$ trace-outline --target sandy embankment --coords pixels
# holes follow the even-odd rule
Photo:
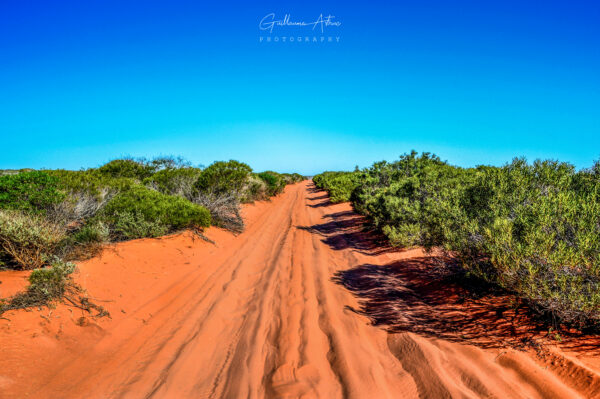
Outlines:
[[[8,312],[0,323],[0,398],[258,398],[269,397],[292,398],[492,397],[509,398],[568,398],[600,396],[598,342],[591,339],[566,339],[558,349],[523,311],[512,308],[509,299],[490,296],[473,298],[449,281],[432,276],[431,259],[418,250],[400,252],[383,248],[361,229],[362,218],[352,213],[348,204],[330,205],[325,194],[307,182],[288,187],[282,196],[243,208],[248,228],[239,237],[212,227],[206,234],[218,244],[214,245],[185,234],[153,240],[140,240],[114,245],[97,258],[80,263],[76,279],[113,317],[81,321],[82,311],[62,305],[53,310]]]

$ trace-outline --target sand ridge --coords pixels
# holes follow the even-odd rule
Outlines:
[[[384,247],[362,229],[361,218],[346,204],[331,205],[325,194],[308,181],[290,186],[272,201],[245,206],[246,231],[237,236],[213,227],[206,232],[214,245],[185,233],[154,240],[139,240],[114,245],[98,257],[79,264],[76,280],[111,312],[112,319],[89,319],[61,304],[52,311],[8,312],[0,323],[0,398],[300,398],[571,398],[600,396],[597,354],[587,351],[566,354],[556,346],[544,344],[543,349],[516,345],[524,333],[515,330],[510,317],[483,300],[464,299],[452,286],[436,286],[426,280],[429,256],[420,250],[397,251]],[[536,342],[537,334],[526,342]]]

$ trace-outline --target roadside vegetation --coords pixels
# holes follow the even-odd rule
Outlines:
[[[530,163],[520,157],[501,167],[481,166],[474,168],[462,168],[450,165],[433,154],[412,152],[404,155],[396,162],[378,162],[361,171],[336,173],[328,172],[314,177],[315,184],[335,195],[336,199],[348,198],[357,212],[367,216],[394,246],[407,248],[420,246],[427,249],[440,248],[459,265],[465,277],[479,279],[513,293],[556,324],[563,323],[581,327],[600,327],[600,162],[588,169],[577,171],[572,164],[549,160]]]
[[[151,160],[139,159],[117,159],[99,167],[80,171],[58,170],[44,170],[0,171],[0,269],[33,269],[28,290],[11,298],[0,300],[0,312],[10,309],[47,304],[71,289],[70,275],[75,268],[69,261],[92,257],[105,243],[147,237],[156,237],[186,229],[199,231],[213,224],[237,232],[243,231],[244,223],[240,213],[240,204],[267,199],[282,192],[286,185],[304,180],[300,174],[282,174],[271,171],[256,173],[246,164],[234,160],[216,162],[205,168],[195,167],[180,158],[166,157]]]
[[[351,194],[358,184],[359,173],[355,172],[334,172],[328,171],[313,177],[313,181],[317,187],[328,191],[331,203],[337,203],[349,201]]]

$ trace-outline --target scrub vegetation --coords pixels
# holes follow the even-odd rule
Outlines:
[[[450,165],[431,153],[412,153],[403,155],[397,162],[378,162],[363,170],[352,172],[327,172],[314,177],[315,184],[331,193],[332,202],[349,199],[357,212],[367,216],[378,229],[386,235],[392,245],[405,248],[418,247],[443,249],[452,260],[458,263],[465,277],[479,279],[513,293],[556,324],[562,323],[585,327],[600,327],[600,162],[588,169],[577,171],[572,164],[550,160],[529,162],[519,157],[502,167],[480,166],[473,168],[462,168]]]
[[[105,243],[147,237],[156,237],[185,229],[200,230],[214,224],[240,233],[245,226],[240,214],[240,204],[269,198],[282,192],[286,185],[304,180],[300,174],[283,174],[272,172],[254,173],[249,165],[233,160],[216,162],[205,168],[195,167],[181,158],[165,157],[150,160],[129,158],[113,160],[99,167],[80,171],[58,170],[44,170],[0,171],[0,269],[35,269],[31,275],[29,291],[0,303],[0,312],[30,303],[33,307],[62,296],[73,268],[69,261],[93,256]]]

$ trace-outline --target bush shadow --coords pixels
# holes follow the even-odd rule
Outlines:
[[[308,186],[307,188],[307,192],[310,194],[314,194],[318,193],[327,195],[326,191],[321,189],[317,188],[315,184],[311,182]]]
[[[341,250],[350,249],[355,250],[366,255],[377,255],[390,252],[401,252],[402,250],[391,246],[384,235],[378,233],[365,217],[357,214],[350,210],[345,211],[333,212],[322,216],[329,221],[311,226],[298,226],[298,228],[322,236],[322,241],[334,250]],[[308,206],[314,207],[327,205],[313,205],[309,204]]]
[[[326,199],[330,198],[327,196],[329,195],[320,195],[322,196],[308,197],[307,198],[307,199],[312,201]]]
[[[494,288],[479,281],[468,279],[448,266],[448,259],[437,257],[419,257],[394,262],[384,265],[366,264],[347,270],[337,272],[331,280],[352,292],[359,300],[359,309],[350,309],[369,318],[373,325],[383,328],[390,332],[410,332],[454,342],[464,342],[484,348],[498,348],[509,347],[518,349],[539,348],[542,342],[553,339],[547,323],[536,315],[521,301],[510,295],[498,292]],[[560,347],[588,354],[600,354],[600,338],[596,336],[584,336],[579,332],[565,329],[560,331]]]

